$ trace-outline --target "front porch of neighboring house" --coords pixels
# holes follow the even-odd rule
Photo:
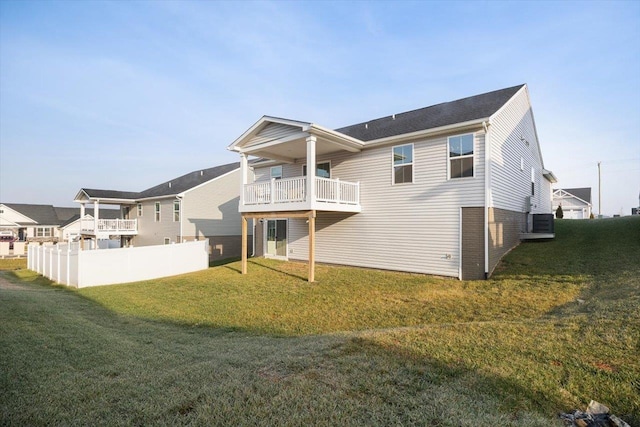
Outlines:
[[[138,225],[136,219],[127,219],[123,218],[109,219],[100,218],[100,204],[117,205],[119,206],[131,204],[131,200],[100,199],[89,196],[82,190],[74,200],[80,204],[80,238],[108,239],[112,236],[118,236],[123,237],[130,236],[134,236],[138,234]],[[86,215],[86,204],[93,204],[93,218]]]
[[[362,141],[311,123],[264,116],[227,148],[239,153],[241,158],[241,170],[242,182],[240,194],[239,211],[242,216],[242,274],[247,274],[247,249],[246,244],[248,219],[306,218],[309,226],[309,283],[315,280],[315,221],[317,211],[331,211],[357,213],[361,212],[359,182],[351,182],[332,176],[318,176],[317,172],[301,176],[272,178],[267,181],[250,182],[249,156],[260,158],[260,162],[252,164],[277,165],[299,163],[304,161],[306,165],[317,165],[317,157],[342,151],[361,152],[363,145]]]

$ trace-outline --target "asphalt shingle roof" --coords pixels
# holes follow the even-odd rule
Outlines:
[[[36,221],[38,225],[65,225],[74,221],[80,217],[80,207],[73,208],[63,207],[55,207],[51,205],[2,203],[6,206]],[[100,218],[113,219],[120,217],[120,209],[100,209]],[[86,209],[84,213],[93,215],[93,209]],[[19,225],[34,225],[31,223],[19,223]]]
[[[336,129],[339,132],[363,141],[367,141],[450,125],[489,117],[505,104],[524,84],[515,86],[478,95],[397,114],[373,120]]]
[[[591,189],[592,188],[589,187],[585,188],[563,188],[562,190],[575,196],[589,203],[591,203]]]
[[[178,194],[230,172],[240,167],[240,162],[235,162],[210,168],[194,171],[139,192],[92,189],[81,189],[91,197],[109,199],[122,199],[137,200],[154,197],[170,196]]]

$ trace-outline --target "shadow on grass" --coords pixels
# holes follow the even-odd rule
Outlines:
[[[262,268],[273,271],[286,276],[297,279],[307,282],[307,277],[289,272],[282,268],[273,267],[262,262],[257,261],[250,259],[246,262],[251,265],[247,268],[253,266],[257,268]],[[241,268],[225,265],[225,268],[236,272],[241,273]],[[288,264],[283,262],[281,265],[285,266]]]
[[[3,364],[6,375],[20,377],[21,381],[9,384],[5,409],[0,419],[15,424],[90,424],[98,414],[102,424],[173,424],[183,413],[184,401],[197,419],[180,418],[180,422],[220,423],[221,415],[211,409],[228,407],[229,399],[247,399],[253,403],[230,407],[221,422],[230,425],[254,424],[256,419],[266,419],[274,425],[290,425],[293,419],[302,424],[335,425],[337,407],[341,425],[505,425],[522,426],[545,425],[540,415],[547,415],[561,403],[503,378],[480,372],[460,362],[449,364],[353,335],[332,335],[283,338],[259,334],[252,330],[188,326],[169,321],[158,321],[116,314],[70,289],[45,296],[38,292],[12,293],[0,302],[0,318],[14,325],[15,332],[2,338],[4,349],[0,361],[22,361]],[[100,414],[95,413],[95,389],[100,389]],[[67,396],[75,396],[73,412],[68,410]],[[43,288],[45,284],[34,281],[25,286]],[[123,387],[133,397],[122,400]]]

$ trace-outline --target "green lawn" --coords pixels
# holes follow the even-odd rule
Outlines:
[[[605,404],[632,425],[640,425],[640,217],[604,220],[556,222],[556,240],[523,244],[509,254],[491,280],[470,282],[420,275],[331,266],[317,266],[317,283],[306,283],[306,265],[258,259],[250,261],[248,276],[239,275],[239,262],[217,266],[202,272],[148,282],[74,290],[50,285],[47,280],[26,270],[0,272],[16,285],[0,293],[0,425],[68,424],[247,425],[341,425],[537,426],[558,425],[557,412],[584,408],[591,398]],[[0,271],[24,267],[6,264],[1,260]]]

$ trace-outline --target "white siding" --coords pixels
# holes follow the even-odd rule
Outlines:
[[[331,160],[332,177],[360,183],[362,214],[348,214],[319,212],[317,220],[316,261],[433,274],[457,277],[459,262],[459,207],[464,206],[484,206],[484,132],[475,132],[475,177],[447,180],[447,136],[414,141],[414,184],[392,185],[392,145],[368,149],[356,154],[343,152],[329,156],[318,156],[318,162]],[[308,227],[305,220],[291,219],[289,223],[289,258],[306,260],[308,256]],[[303,160],[298,163],[283,165],[283,176],[301,176]],[[265,172],[256,168],[256,177],[264,176]]]
[[[531,106],[526,88],[520,91],[492,118],[490,131],[491,143],[491,149],[490,162],[491,166],[490,181],[491,195],[490,206],[518,212],[525,212],[525,198],[531,195],[531,167],[535,169],[535,194],[533,200],[533,213],[549,213],[551,209],[551,189],[550,184],[542,175],[542,164]]]
[[[185,193],[182,209],[183,221],[182,230],[184,236],[196,236],[200,238],[207,236],[236,236],[241,234],[241,217],[238,210],[239,192],[241,185],[241,173],[238,169]]]
[[[301,131],[300,127],[291,126],[279,123],[269,123],[253,137],[247,142],[246,147],[270,141],[277,139],[286,137],[300,132]]]

